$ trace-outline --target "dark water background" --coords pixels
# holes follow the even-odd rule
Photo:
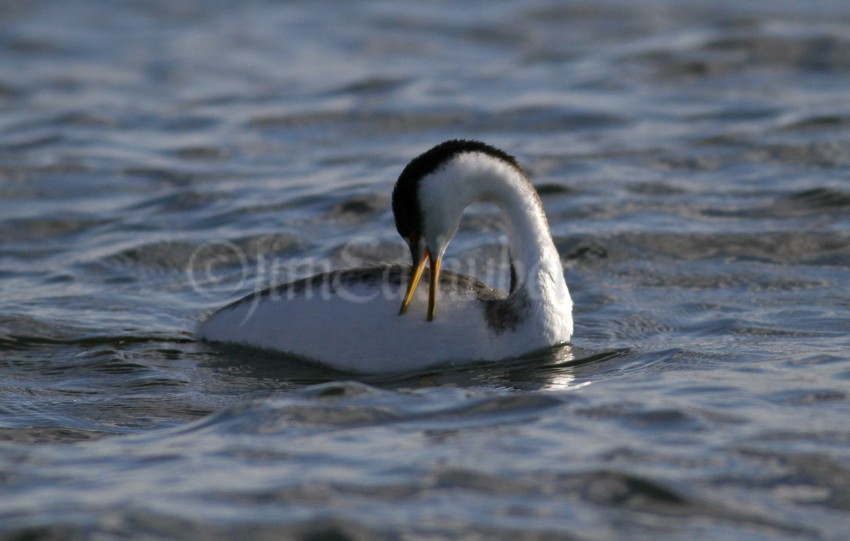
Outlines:
[[[201,538],[206,539],[847,539],[850,526],[850,6],[846,1],[700,2],[519,1],[458,3],[209,1],[32,1],[2,1],[0,19],[0,538],[13,539]],[[449,367],[422,373],[360,378],[268,356],[217,351],[192,339],[200,314],[260,285],[317,271],[405,257],[389,211],[389,190],[405,162],[431,145],[451,137],[479,138],[517,155],[540,189],[576,304],[574,349],[496,366]],[[495,259],[504,239],[492,209],[472,210],[449,253],[456,268]]]

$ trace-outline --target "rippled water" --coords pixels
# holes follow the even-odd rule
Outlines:
[[[460,3],[171,1],[69,2],[5,2],[0,13],[0,491],[0,534],[5,539],[145,538],[358,539],[845,539],[850,527],[850,6],[845,2],[553,2],[541,0]],[[451,137],[479,138],[519,156],[541,192],[576,304],[574,346],[507,363],[368,377],[336,373],[286,358],[214,349],[193,340],[192,331],[201,314],[257,287],[331,268],[405,259],[405,250],[392,225],[388,193],[406,161],[434,144]],[[446,266],[501,281],[502,228],[492,208],[470,208]]]

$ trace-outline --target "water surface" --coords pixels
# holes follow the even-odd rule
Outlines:
[[[843,539],[850,530],[850,126],[850,7],[844,2],[575,2],[521,1],[410,5],[387,2],[64,2],[8,2],[0,13],[0,534],[9,539],[205,538],[476,539]],[[382,261],[405,262],[406,251],[393,226],[388,197],[395,179],[409,158],[453,136],[481,139],[517,155],[541,193],[576,306],[573,346],[498,365],[451,366],[420,373],[359,377],[268,354],[217,350],[192,339],[201,314],[256,288],[322,271]],[[493,208],[470,208],[445,265],[505,286],[503,229]]]

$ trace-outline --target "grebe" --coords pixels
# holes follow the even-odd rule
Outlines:
[[[568,342],[573,332],[572,302],[539,196],[515,158],[494,147],[478,141],[452,140],[439,144],[412,160],[403,170],[393,189],[392,206],[397,230],[409,247],[413,266],[386,265],[325,273],[255,292],[216,311],[199,325],[197,334],[200,339],[278,351],[308,359],[344,371],[370,373],[416,370],[450,362],[497,361]],[[478,200],[497,204],[506,223],[511,263],[511,285],[508,293],[494,289],[478,279],[440,269],[446,248],[457,230],[464,208]],[[429,265],[427,296],[417,287]]]

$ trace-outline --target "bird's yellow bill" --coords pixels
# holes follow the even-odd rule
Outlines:
[[[424,269],[426,263],[431,260],[431,253],[426,249],[422,257],[414,270],[398,315],[404,314],[407,310],[417,286],[422,276]],[[429,295],[427,317],[427,321],[433,321],[434,314],[436,306],[437,286],[441,267],[441,257],[431,261],[429,279]]]
[[[425,265],[430,258],[430,253],[426,248],[412,275],[406,293],[399,311],[399,315],[404,314],[407,310],[416,288],[421,278]]]
[[[429,297],[427,317],[427,321],[432,321],[433,319],[436,305],[437,287],[441,266],[441,258],[438,258],[430,263]]]

